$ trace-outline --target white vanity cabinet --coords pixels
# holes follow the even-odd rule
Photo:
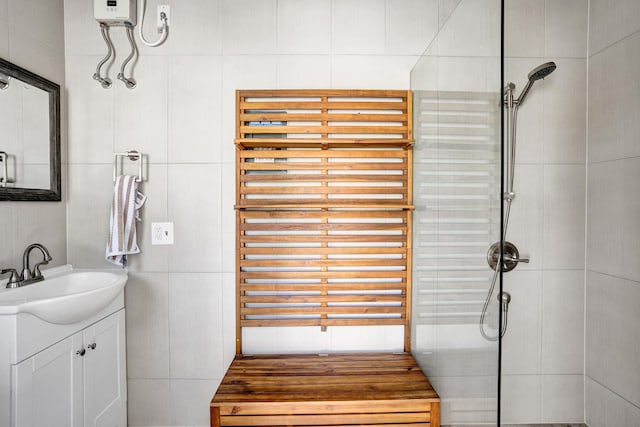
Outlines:
[[[44,426],[77,427],[126,427],[126,370],[125,339],[125,310],[121,309],[114,313],[11,366],[12,391],[11,396],[12,427],[40,427]]]

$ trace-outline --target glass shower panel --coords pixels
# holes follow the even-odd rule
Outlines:
[[[500,239],[501,212],[501,2],[496,0],[441,1],[439,32],[411,72],[411,87],[414,93],[414,198],[413,263],[412,352],[442,399],[441,420],[442,425],[496,425],[498,421],[499,353],[498,326],[500,308],[496,297],[500,289],[499,277],[484,316],[484,330],[489,340],[480,333],[480,318],[492,284],[493,272],[487,262],[487,249]]]

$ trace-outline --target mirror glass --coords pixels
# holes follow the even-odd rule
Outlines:
[[[0,200],[60,200],[60,149],[59,86],[54,83],[6,61],[0,59]]]

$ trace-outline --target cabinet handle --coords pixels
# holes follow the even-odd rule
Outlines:
[[[84,356],[86,352],[87,351],[83,348],[79,349],[81,350],[76,351],[76,354],[80,356]]]
[[[97,344],[95,343],[91,343],[93,344],[90,344],[86,347],[89,349],[94,350],[97,346]]]

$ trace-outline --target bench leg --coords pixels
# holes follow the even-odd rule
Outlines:
[[[210,418],[211,423],[211,427],[221,427],[220,412],[220,408],[218,407],[212,407],[211,410],[211,420]]]

